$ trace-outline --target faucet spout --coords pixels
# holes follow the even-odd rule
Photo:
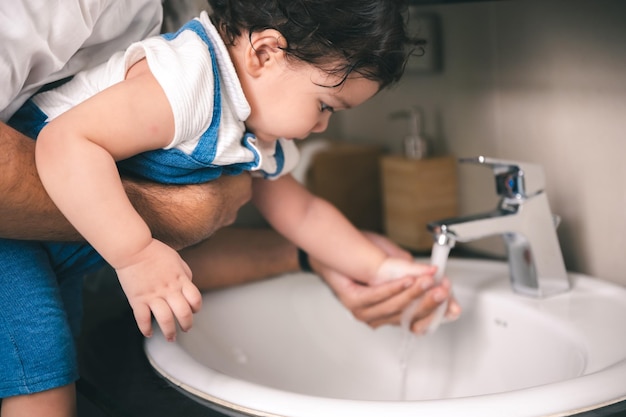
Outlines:
[[[515,292],[534,297],[544,297],[568,291],[572,287],[565,268],[555,228],[555,224],[545,192],[538,190],[530,196],[504,194],[499,205],[495,210],[480,214],[441,220],[429,223],[428,228],[437,243],[452,247],[458,242],[467,242],[498,234],[503,237],[507,250],[512,288]],[[508,177],[514,176],[514,170],[507,170]],[[502,172],[502,165],[498,165],[498,170]],[[497,184],[503,182],[497,178]]]
[[[503,234],[512,231],[514,227],[515,221],[513,217],[517,214],[517,210],[510,210],[500,208],[484,213],[458,217],[431,222],[428,226],[430,232],[434,235],[437,242],[443,245],[446,241],[463,242],[468,242],[497,234]]]

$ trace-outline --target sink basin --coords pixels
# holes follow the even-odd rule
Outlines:
[[[331,416],[353,417],[434,416],[514,416],[568,415],[614,403],[626,398],[626,289],[601,280],[572,273],[573,291],[539,301],[512,293],[508,278],[508,265],[500,261],[449,259],[446,271],[464,312],[458,321],[442,325],[434,334],[412,338],[405,375],[400,364],[406,335],[399,327],[387,326],[374,330],[355,320],[320,279],[312,274],[299,273],[280,276],[266,281],[205,294],[203,308],[195,317],[193,330],[177,334],[177,342],[169,344],[159,332],[145,342],[145,350],[153,368],[172,384],[199,401],[230,415],[310,417]],[[403,374],[407,379],[403,398]]]

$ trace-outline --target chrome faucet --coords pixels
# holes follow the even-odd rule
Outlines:
[[[491,167],[495,176],[496,191],[501,197],[498,207],[493,211],[481,214],[440,220],[429,223],[428,228],[433,235],[436,244],[445,245],[451,248],[458,242],[467,242],[494,235],[502,235],[507,249],[511,283],[515,292],[534,297],[544,297],[568,291],[572,287],[565,268],[556,230],[558,217],[552,216],[545,190],[545,179],[542,167],[535,164],[495,159],[482,156],[460,159],[464,163],[475,163]]]

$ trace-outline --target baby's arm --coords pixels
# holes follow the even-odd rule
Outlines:
[[[192,321],[192,312],[197,311],[201,303],[200,293],[191,282],[191,273],[176,251],[152,238],[150,229],[134,209],[124,191],[115,162],[146,150],[167,146],[173,136],[174,126],[172,111],[163,91],[142,60],[130,70],[126,80],[105,90],[54,119],[41,131],[36,148],[36,163],[43,185],[59,209],[85,238],[117,271],[119,279],[133,309],[139,328],[148,337],[151,333],[151,311],[168,338],[173,338],[175,333],[174,316],[183,329],[190,328]]]
[[[407,276],[417,276],[425,274],[423,266],[405,259],[392,258],[366,238],[332,205],[326,201],[315,196],[294,180],[289,174],[274,181],[254,179],[252,201],[275,229],[295,244],[331,267],[366,284],[374,284]]]

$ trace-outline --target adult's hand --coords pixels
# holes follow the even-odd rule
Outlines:
[[[451,294],[450,284],[447,279],[443,279],[440,285],[435,285],[433,277],[434,269],[425,269],[430,272],[417,277],[407,277],[375,286],[369,286],[363,285],[311,258],[311,268],[322,277],[345,307],[352,312],[353,316],[373,328],[388,324],[400,325],[403,310],[414,300],[420,299],[411,321],[411,331],[417,334],[422,334],[427,330],[437,308],[440,304],[449,299],[447,311],[445,316],[447,320],[454,320],[458,318],[461,312],[460,306]],[[400,248],[388,239],[375,233],[364,232],[369,239],[391,256],[406,259],[412,259],[411,254]]]

